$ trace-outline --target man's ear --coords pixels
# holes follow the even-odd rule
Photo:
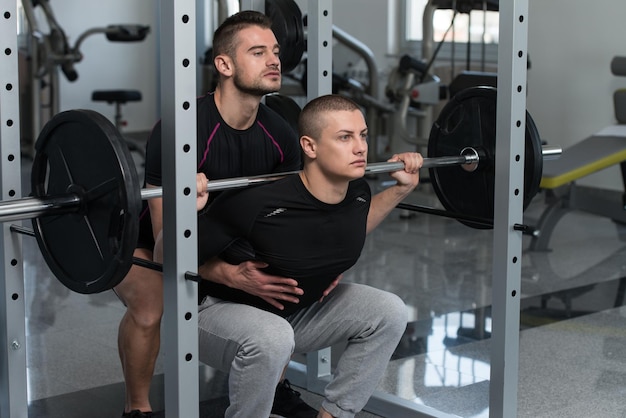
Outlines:
[[[305,135],[304,135],[300,137],[300,144],[304,154],[309,158],[314,159],[316,156],[316,147],[317,145],[315,139]]]
[[[232,61],[229,56],[222,54],[214,57],[214,63],[215,67],[219,73],[223,75],[228,77],[232,75],[234,66]]]

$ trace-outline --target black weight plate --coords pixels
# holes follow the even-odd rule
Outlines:
[[[271,18],[272,22],[272,29],[280,46],[280,52],[281,68],[283,73],[287,73],[295,69],[300,62],[306,48],[306,42],[304,38],[304,25],[302,15],[300,9],[295,1],[291,0],[265,0],[265,14]]]
[[[288,96],[277,94],[272,94],[265,96],[265,104],[284,118],[293,129],[296,134],[298,133],[298,119],[301,109],[295,100]]]
[[[543,172],[543,151],[541,138],[535,123],[529,112],[526,113],[525,152],[524,191],[524,209],[526,209],[532,200],[540,190],[540,185]]]
[[[49,197],[74,193],[80,196],[80,206],[72,211],[51,211],[33,220],[33,228],[42,255],[53,274],[69,289],[84,294],[98,293],[112,288],[122,280],[132,265],[132,256],[137,242],[139,213],[141,206],[141,192],[133,160],[119,132],[104,116],[90,110],[73,110],[59,113],[45,125],[37,140],[31,176],[32,193],[34,197]]]
[[[445,105],[431,130],[428,147],[428,156],[432,158],[446,156],[459,155],[464,147],[472,147],[478,150],[481,158],[478,169],[470,173],[459,166],[433,168],[429,170],[433,187],[444,208],[450,211],[486,219],[493,219],[495,178],[496,126],[496,88],[481,86],[466,89],[460,92]],[[526,115],[524,187],[523,209],[527,207],[538,191],[541,178],[543,161],[541,142],[534,122],[527,111]],[[488,229],[486,225],[460,220],[465,225],[479,229]]]

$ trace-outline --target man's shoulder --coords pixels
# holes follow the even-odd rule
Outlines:
[[[296,137],[296,132],[294,131],[292,126],[289,121],[286,120],[284,116],[280,114],[275,110],[263,103],[260,103],[257,120],[263,124],[268,126],[275,127],[282,130],[285,129],[289,129]]]
[[[197,109],[199,112],[203,110],[208,110],[216,108],[215,102],[214,95],[213,93],[208,93],[201,96],[198,96],[196,100]]]
[[[209,135],[216,125],[221,123],[222,120],[216,105],[214,95],[213,93],[208,93],[197,98],[197,122],[199,138],[205,138]]]
[[[227,190],[223,194],[226,200],[231,204],[244,205],[248,209],[255,210],[267,204],[273,204],[277,202],[292,198],[296,195],[297,186],[300,181],[298,175],[290,174],[269,182],[231,190]]]
[[[365,178],[360,178],[354,180],[350,182],[348,190],[348,196],[349,198],[344,201],[348,202],[371,203],[371,189],[369,184]]]
[[[357,192],[364,192],[371,193],[371,189],[369,184],[367,180],[363,177],[359,178],[351,181],[349,185],[349,190],[351,190]]]

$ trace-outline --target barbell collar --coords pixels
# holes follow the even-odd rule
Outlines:
[[[479,163],[479,158],[477,153],[473,153],[475,154],[470,154],[454,156],[444,157],[424,158],[422,168],[440,168],[450,166],[458,166],[462,165],[467,164]]]

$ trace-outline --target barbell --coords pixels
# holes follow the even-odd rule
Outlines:
[[[106,117],[92,110],[72,110],[58,113],[45,125],[36,142],[31,174],[32,196],[0,202],[0,222],[32,219],[33,232],[45,262],[60,282],[73,291],[86,294],[101,292],[113,288],[125,277],[135,260],[133,254],[138,238],[140,213],[143,199],[162,197],[162,188],[141,188],[132,157],[121,134]],[[428,154],[422,166],[430,170],[433,187],[445,208],[466,225],[486,229],[493,218],[493,207],[489,210],[487,202],[493,202],[495,136],[495,92],[471,88],[469,93],[452,100],[445,106],[431,131]],[[544,157],[551,158],[560,155],[560,148],[543,148],[531,118],[527,113],[524,207],[538,190]],[[212,180],[208,182],[207,190],[211,192],[267,183],[297,172],[289,172],[259,176]],[[384,173],[404,169],[402,162],[368,163],[366,174]],[[471,196],[472,201],[482,202],[459,207],[458,199],[448,197],[464,192],[463,187],[476,187]],[[25,232],[18,227],[12,228],[16,232]]]

